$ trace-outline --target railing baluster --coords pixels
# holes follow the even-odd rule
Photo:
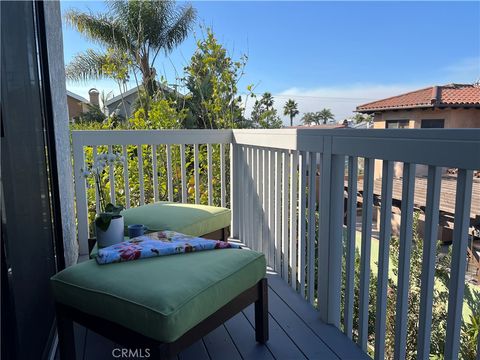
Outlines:
[[[99,187],[95,186],[95,195],[96,209],[96,213],[99,214],[100,212],[100,203],[99,199],[100,197],[99,193],[98,188]],[[92,149],[92,160],[94,164],[98,155],[97,148],[97,146],[93,146]]]
[[[243,194],[245,203],[244,210],[245,235],[243,241],[247,246],[251,248],[251,215],[251,195],[252,197],[251,188],[251,184],[250,180],[251,174],[251,152],[249,147],[245,145],[244,149],[245,155],[245,161],[246,161],[244,169],[244,177],[243,177],[245,193]]]
[[[157,146],[154,144],[152,144],[152,163],[153,181],[154,201],[157,202],[159,201],[158,177],[157,152]]]
[[[144,205],[145,203],[144,183],[143,164],[143,146],[140,144],[137,145],[138,153],[138,160],[139,178],[140,198],[140,205]]]
[[[269,209],[269,195],[268,186],[269,182],[268,175],[268,150],[262,150],[262,157],[263,165],[262,174],[263,178],[262,185],[262,191],[263,195],[262,200],[263,215],[262,230],[262,236],[263,250],[268,265],[270,265],[268,254],[269,254],[269,244],[270,246],[268,229]]]
[[[110,201],[112,204],[116,204],[115,193],[115,184],[114,169],[115,163],[112,162],[109,166],[109,174],[110,194]],[[113,155],[113,149],[112,145],[108,145],[108,153],[109,155]]]
[[[238,188],[232,185],[230,189],[231,195],[231,209],[232,213],[231,218],[231,237],[238,240],[239,232],[239,225],[237,219],[239,209],[238,204],[238,199],[240,195],[238,192]],[[238,168],[239,154],[239,145],[232,143],[230,146],[231,151],[230,164],[231,171],[230,176],[230,180],[233,185],[239,178]]]
[[[260,240],[258,234],[258,205],[258,169],[257,171],[258,165],[258,148],[252,147],[252,170],[251,168],[252,175],[252,205],[251,209],[252,219],[251,217],[252,223],[251,222],[252,230],[252,238],[253,240],[252,247],[255,251],[259,249],[259,245]]]
[[[288,252],[289,248],[288,244],[289,224],[289,198],[288,194],[289,184],[289,169],[290,155],[288,151],[283,151],[282,154],[283,161],[282,176],[282,237],[282,270],[281,274],[283,279],[288,282]]]
[[[307,164],[306,159],[307,155],[304,151],[300,152],[299,169],[299,205],[298,236],[298,255],[297,259],[298,269],[297,278],[300,288],[300,293],[303,299],[305,296],[305,277],[306,255],[306,205],[307,207],[306,198],[306,176]]]
[[[213,204],[213,186],[212,182],[213,178],[212,157],[212,146],[211,144],[207,144],[207,169],[208,179],[207,177],[208,183],[208,205],[212,206]],[[239,152],[240,160],[241,160],[241,147],[239,147]],[[239,163],[239,165],[241,165],[241,161]]]
[[[221,143],[220,146],[220,172],[221,192],[221,201],[220,206],[222,207],[226,207],[225,194],[226,194],[225,173],[225,147],[223,143]]]
[[[457,359],[458,357],[460,342],[460,331],[461,327],[463,299],[465,283],[466,261],[466,253],[468,242],[468,233],[470,214],[472,192],[473,170],[468,170],[460,169],[458,173],[456,191],[455,210],[451,272],[449,284],[448,307],[445,349],[445,359]]]
[[[123,144],[122,149],[124,158],[123,169],[124,182],[125,192],[125,207],[128,209],[130,206],[130,197],[129,178],[128,161],[128,157],[127,146]]]
[[[375,159],[366,158],[365,163],[363,196],[362,217],[361,258],[360,280],[359,315],[359,344],[364,351],[367,351],[368,331],[368,317],[369,295],[370,271],[371,245],[372,218],[373,196],[374,161]]]
[[[268,257],[270,266],[274,269],[275,259],[274,261],[275,255],[274,232],[275,205],[274,200],[274,195],[275,191],[274,186],[274,166],[275,168],[274,159],[274,150],[269,150],[268,153],[268,190],[269,213],[268,224],[268,230],[269,252]]]
[[[375,359],[379,360],[383,360],[385,356],[385,343],[386,321],[388,272],[389,268],[389,252],[391,232],[392,208],[393,172],[393,161],[383,160],[382,182],[381,203],[379,246],[378,276],[375,321]]]
[[[258,205],[257,209],[258,213],[258,229],[259,247],[258,251],[264,252],[265,246],[263,242],[264,238],[263,237],[264,215],[263,190],[264,179],[263,174],[264,167],[263,166],[264,153],[263,149],[258,149],[258,169],[257,167],[258,174],[257,181],[258,201]]]
[[[172,161],[171,146],[167,144],[166,147],[166,151],[167,165],[166,163],[167,169],[167,183],[168,197],[168,201],[173,202],[173,191],[172,170]]]
[[[263,164],[263,171],[262,169],[263,178],[263,227],[262,231],[263,235],[263,251],[265,255],[268,266],[270,264],[268,255],[270,250],[269,247],[270,244],[269,239],[268,227],[269,211],[269,195],[268,186],[269,182],[268,175],[268,150],[262,150]]]
[[[256,235],[254,226],[255,222],[255,211],[254,213],[255,205],[255,184],[254,180],[255,176],[255,149],[252,147],[248,147],[249,156],[250,160],[249,165],[248,188],[248,200],[249,218],[248,216],[249,222],[249,234],[250,242],[249,247],[253,249],[255,248],[256,240]]]
[[[417,359],[429,360],[430,355],[430,340],[432,316],[433,297],[435,268],[436,252],[439,217],[439,206],[441,183],[441,173],[442,169],[439,167],[429,166],[428,171],[427,193],[425,215],[425,233],[423,247],[421,283],[420,312],[417,345]]]
[[[239,200],[239,204],[240,208],[239,211],[239,215],[242,217],[239,219],[240,223],[239,225],[240,233],[239,239],[243,242],[245,242],[245,237],[247,228],[246,227],[247,224],[245,220],[247,215],[246,210],[246,201],[245,197],[246,189],[246,185],[244,180],[246,171],[246,150],[245,146],[239,146],[239,159],[240,157],[239,166],[239,175],[242,180],[238,182],[239,195],[240,193]]]
[[[316,181],[317,159],[317,153],[309,152],[309,165],[308,188],[308,261],[307,270],[308,268],[307,296],[310,304],[314,305],[315,295],[315,260],[316,254],[315,250],[316,226],[316,208],[317,204],[316,199]]]
[[[291,157],[290,170],[290,241],[289,261],[291,272],[291,284],[292,288],[296,290],[297,280],[297,211],[297,202],[298,198],[297,194],[298,188],[298,177],[297,173],[298,165],[298,151],[292,151]]]
[[[185,158],[185,144],[180,144],[180,155],[181,175],[181,199],[182,203],[186,203],[188,202],[187,195],[186,177]]]
[[[195,199],[195,204],[199,204],[200,202],[200,189],[199,184],[200,186],[199,171],[199,153],[198,144],[194,144],[194,179]]]
[[[353,323],[354,291],[355,254],[356,244],[356,231],[357,209],[357,193],[358,157],[348,157],[348,190],[347,213],[346,248],[346,264],[345,297],[344,320],[344,331],[349,338],[352,339]]]
[[[275,271],[280,274],[281,270],[281,237],[282,235],[281,228],[282,230],[281,213],[282,206],[281,201],[281,184],[282,154],[278,149],[275,153],[275,236]]]
[[[415,164],[408,163],[404,163],[403,172],[401,215],[400,234],[399,239],[400,243],[399,254],[398,279],[398,284],[396,308],[395,329],[394,359],[404,359],[406,355],[407,327],[408,296],[409,284],[409,275],[411,252],[413,229],[413,209],[415,181]]]

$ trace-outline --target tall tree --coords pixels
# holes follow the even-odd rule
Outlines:
[[[185,76],[182,80],[189,92],[185,102],[190,111],[187,127],[204,128],[231,128],[242,127],[241,123],[243,119],[243,109],[242,100],[238,93],[237,85],[243,74],[243,70],[248,58],[244,55],[235,60],[228,56],[227,50],[219,43],[211,30],[207,28],[207,33],[204,39],[197,41],[197,48],[191,59],[190,63],[185,69]]]
[[[323,110],[316,112],[310,112],[304,113],[303,117],[302,118],[302,122],[307,125],[309,125],[316,124],[314,125],[327,124],[328,120],[332,120],[335,118],[333,114],[330,109],[328,109],[324,108]]]
[[[268,92],[266,92],[262,95],[261,102],[266,108],[266,110],[271,110],[273,106],[274,102],[274,100],[272,94]]]
[[[297,115],[299,114],[298,105],[293,99],[289,99],[286,103],[284,107],[284,114],[285,116],[289,116],[290,120],[290,126],[293,126],[293,118]]]
[[[301,120],[304,125],[318,125],[321,123],[321,119],[319,115],[319,112],[307,112],[305,113],[304,113]]]
[[[148,94],[153,95],[156,89],[154,62],[161,50],[168,54],[186,38],[193,25],[196,15],[194,8],[190,5],[177,6],[173,0],[151,0],[147,1],[133,0],[107,1],[108,12],[96,14],[80,12],[76,10],[70,10],[65,15],[66,21],[89,39],[118,55],[126,54],[132,65],[134,74],[137,69],[142,75],[142,82]],[[91,79],[96,79],[108,76],[105,65],[107,53],[89,50],[79,54],[67,65],[66,72],[68,79],[76,81]]]
[[[323,124],[328,124],[326,123],[330,120],[334,120],[335,116],[334,115],[331,111],[330,109],[324,108],[318,114],[319,118],[323,121]]]
[[[368,114],[365,114],[357,113],[351,117],[350,118],[353,122],[357,124],[363,122],[372,122],[373,120],[373,116]]]
[[[251,123],[253,127],[262,128],[278,128],[282,127],[282,122],[280,118],[277,113],[277,109],[273,108],[274,100],[271,94],[266,91],[259,100],[257,99],[254,104],[251,115]]]

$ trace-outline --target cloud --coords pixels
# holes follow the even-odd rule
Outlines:
[[[450,80],[447,82],[466,83],[471,83],[475,81],[480,80],[480,57],[468,57],[448,66],[443,69],[446,74],[446,78]]]

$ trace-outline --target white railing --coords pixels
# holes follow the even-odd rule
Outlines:
[[[233,206],[234,215],[233,234],[254,249],[264,252],[268,263],[298,292],[313,304],[317,302],[321,319],[340,328],[351,338],[354,331],[362,349],[367,352],[369,309],[369,298],[374,170],[376,160],[383,161],[377,294],[375,316],[375,359],[384,359],[385,345],[389,248],[391,234],[393,163],[400,162],[404,163],[401,211],[402,217],[399,237],[400,245],[395,330],[395,359],[403,359],[406,355],[408,294],[414,203],[415,169],[417,164],[428,165],[428,183],[423,258],[420,319],[419,323],[417,357],[421,359],[429,359],[437,231],[442,167],[458,167],[451,273],[449,288],[445,359],[458,359],[466,263],[466,252],[472,193],[473,169],[480,169],[480,130],[322,130],[301,129],[297,130],[234,130],[233,165]],[[357,187],[358,161],[363,159],[363,176],[362,203],[359,311],[358,328],[353,329],[355,243],[357,212]],[[344,260],[346,264],[344,298],[345,307],[341,308],[343,246],[347,251]],[[348,179],[348,196],[344,194],[345,173]],[[347,214],[344,228],[344,210]]]
[[[83,176],[81,169],[89,165],[95,156],[101,153],[119,153],[125,156],[124,166],[110,167],[106,184],[109,188],[109,200],[113,203],[120,203],[127,208],[161,200],[198,203],[203,203],[211,205],[228,206],[229,198],[227,188],[229,184],[227,180],[230,166],[227,162],[232,135],[231,130],[190,130],[186,131],[168,130],[114,131],[73,131],[72,135],[75,178],[76,210],[77,214],[80,254],[88,254],[89,223],[99,207],[98,195],[93,187],[87,187],[87,182]],[[213,176],[214,170],[218,175],[219,181],[215,181]],[[92,196],[88,196],[90,190]]]
[[[268,264],[303,297],[318,308],[322,320],[342,329],[349,338],[355,333],[362,350],[367,351],[368,334],[370,269],[372,229],[373,189],[375,161],[381,161],[382,175],[377,295],[375,307],[375,359],[383,359],[385,350],[386,309],[392,198],[393,164],[398,161],[404,163],[400,235],[400,250],[395,335],[395,358],[405,358],[410,259],[412,240],[415,170],[417,164],[427,165],[428,174],[420,312],[417,358],[428,359],[429,355],[437,233],[439,210],[441,167],[458,167],[451,274],[449,293],[445,359],[458,358],[466,260],[466,252],[472,190],[472,170],[480,168],[480,130],[373,130],[340,129],[336,130],[284,129],[278,130],[202,130],[158,131],[73,131],[78,224],[81,250],[85,251],[88,234],[88,210],[95,211],[95,204],[87,204],[87,187],[79,169],[85,164],[86,152],[115,152],[118,147],[131,158],[138,158],[139,184],[129,184],[128,166],[123,169],[124,199],[136,192],[135,205],[160,199],[158,174],[163,173],[162,182],[166,182],[165,199],[199,203],[201,194],[200,161],[206,161],[206,203],[230,206],[232,210],[232,237],[265,254]],[[362,192],[360,282],[358,329],[354,327],[354,271],[357,210],[357,190]],[[146,153],[152,157],[152,170],[145,171],[141,160]],[[359,163],[363,164],[363,188],[357,189]],[[145,181],[151,181],[154,194],[145,199]],[[215,184],[212,173],[215,168],[220,171],[221,184]],[[108,174],[112,185],[122,170]],[[211,162],[219,148],[221,153],[218,165]],[[173,159],[172,150],[177,145],[180,159]],[[180,176],[175,178],[175,161],[180,164]],[[341,306],[342,280],[344,280],[344,307]],[[154,154],[166,158],[158,164]],[[346,266],[344,279],[342,273],[342,259]],[[194,195],[187,191],[188,186],[194,186]],[[345,178],[349,192],[345,195]],[[193,173],[193,184],[187,178]],[[110,189],[114,201],[116,192]]]

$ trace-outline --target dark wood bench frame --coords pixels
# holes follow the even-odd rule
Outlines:
[[[264,343],[268,340],[269,335],[268,318],[268,288],[267,279],[263,278],[255,285],[245,291],[214,313],[188,331],[173,343],[163,343],[143,335],[123,326],[60,303],[56,303],[56,315],[60,357],[63,360],[74,360],[76,357],[73,321],[109,339],[124,348],[133,349],[149,349],[150,357],[154,359],[167,359],[174,356],[219,326],[251,304],[255,302],[255,337],[257,342]]]

